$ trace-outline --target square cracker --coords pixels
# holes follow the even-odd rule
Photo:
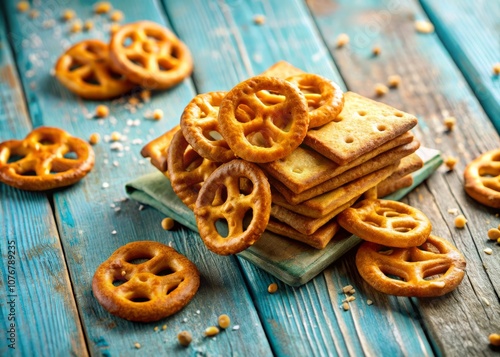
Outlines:
[[[270,184],[281,193],[288,203],[295,205],[341,186],[397,161],[402,160],[396,172],[391,175],[392,176],[401,171],[399,178],[420,168],[418,160],[422,161],[418,156],[414,158],[412,153],[416,151],[421,144],[415,140],[408,144],[402,145],[387,151],[378,155],[374,158],[355,167],[316,186],[297,194],[290,190],[279,181],[268,175]]]
[[[289,238],[305,243],[317,249],[323,249],[330,241],[339,230],[340,228],[336,220],[332,220],[322,226],[322,227],[312,234],[308,235],[303,234],[299,232],[285,223],[278,221],[279,220],[270,219],[268,223],[267,230],[283,236]]]
[[[340,114],[332,121],[319,128],[309,129],[304,142],[312,148],[340,165],[344,165],[354,160],[364,154],[371,151],[390,140],[408,131],[417,124],[417,119],[413,115],[403,112],[385,104],[375,101],[352,92],[346,92],[344,96],[344,107]]]
[[[272,202],[288,209],[294,212],[299,213],[314,218],[319,218],[328,214],[340,206],[344,204],[353,198],[362,194],[369,189],[377,185],[392,174],[397,169],[398,163],[390,165],[369,174],[338,188],[311,199],[305,201],[298,205],[290,205],[282,195],[276,191],[272,192]]]
[[[279,61],[264,71],[261,75],[280,78],[285,79],[292,76],[305,73],[304,71],[295,67],[289,63],[285,61]]]
[[[318,185],[351,169],[373,158],[382,153],[402,145],[410,143],[414,138],[413,134],[407,132],[395,138],[365,154],[348,164],[341,166],[306,146],[300,146],[289,155],[282,159],[260,165],[268,174],[285,185],[292,192],[298,194]]]

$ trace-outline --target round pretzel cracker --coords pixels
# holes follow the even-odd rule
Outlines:
[[[227,162],[236,158],[224,139],[219,132],[218,115],[220,104],[227,92],[211,92],[198,95],[192,99],[183,112],[180,123],[184,136],[191,146],[203,157],[216,162]]]
[[[340,213],[337,217],[338,223],[346,230],[358,236],[364,240],[393,247],[403,248],[417,246],[425,242],[432,229],[432,225],[428,218],[422,212],[415,208],[400,202],[387,200],[373,199],[365,199]]]
[[[187,305],[197,292],[200,282],[199,274],[195,265],[187,258],[170,247],[154,241],[136,241],[125,245],[116,250],[110,257],[97,268],[92,281],[92,288],[94,295],[102,306],[112,314],[131,321],[144,322],[150,322],[160,320],[177,312]],[[143,262],[137,263],[137,261],[148,259]]]
[[[95,100],[103,100],[113,98],[124,94],[130,91],[134,86],[126,77],[113,70],[109,57],[109,49],[108,45],[99,40],[90,39],[79,42],[67,50],[58,60],[55,66],[55,75],[58,80],[71,91],[83,98]]]
[[[209,250],[221,255],[236,254],[246,249],[258,240],[266,228],[269,220],[271,207],[271,195],[270,186],[266,176],[257,165],[241,160],[234,160],[222,165],[212,173],[200,190],[194,211],[199,232],[202,239]],[[219,220],[227,222],[228,235],[222,235],[216,225]],[[247,213],[251,213],[251,220],[247,226],[246,218]]]
[[[500,149],[489,151],[481,155],[468,164],[464,172],[464,186],[467,194],[482,204],[494,208],[500,208]]]
[[[72,136],[68,133],[60,129],[51,127],[40,127],[29,133],[24,140],[11,140],[0,143],[0,181],[6,184],[20,189],[32,191],[43,191],[72,185],[80,180],[90,172],[94,165],[94,152],[91,146],[86,141]]]
[[[170,179],[173,190],[186,206],[193,210],[196,201],[201,188],[205,181],[217,167],[216,163],[202,157],[195,151],[190,146],[183,135],[182,130],[178,130],[174,135],[168,149],[168,175]]]
[[[431,235],[420,247],[398,248],[388,248],[382,245],[370,242],[365,242],[360,246],[356,255],[356,265],[359,272],[365,281],[377,290],[390,295],[420,297],[432,297],[444,295],[457,287],[463,279],[465,273],[466,261],[459,251],[450,243],[444,239]]]
[[[145,88],[154,89],[167,89],[179,83],[191,74],[193,67],[191,54],[187,46],[181,41],[168,29],[156,23],[148,21],[140,21],[122,26],[113,34],[110,44],[110,57],[115,69],[129,78],[129,79]]]
[[[344,100],[343,93],[339,86],[333,82],[321,76],[315,74],[305,73],[288,77],[286,80],[296,85],[304,95],[307,101],[309,112],[309,128],[314,128],[319,127],[335,119],[342,110],[344,105]]]
[[[260,163],[269,162],[285,157],[301,144],[307,132],[309,121],[306,99],[296,86],[282,79],[272,77],[258,76],[242,82],[229,91],[221,103],[218,118],[220,131],[229,146],[237,156],[248,161]]]

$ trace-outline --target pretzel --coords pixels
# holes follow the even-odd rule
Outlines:
[[[67,50],[58,60],[55,66],[55,75],[58,80],[71,91],[83,98],[95,100],[103,100],[113,98],[121,95],[130,91],[134,85],[127,78],[113,70],[109,58],[109,50],[108,45],[99,40],[92,40],[90,39],[79,42]]]
[[[187,258],[170,247],[154,241],[136,241],[125,245],[116,250],[111,256],[98,267],[93,277],[92,288],[94,295],[101,305],[112,314],[131,321],[144,322],[150,322],[160,320],[177,312],[187,305],[197,292],[200,282],[199,274],[195,265]],[[145,259],[145,262],[138,262]]]
[[[234,160],[222,165],[212,173],[200,190],[194,211],[199,232],[202,239],[209,250],[221,255],[236,254],[246,249],[257,241],[265,230],[269,220],[271,207],[271,195],[270,186],[266,176],[260,168],[254,164],[241,160]],[[228,234],[224,235],[219,232],[217,223],[224,220],[227,224]],[[242,188],[241,184],[244,178],[250,181],[245,183],[250,189]],[[251,221],[247,225],[246,216],[251,212]]]
[[[159,137],[151,141],[143,147],[141,151],[141,155],[146,158],[148,157],[151,159],[151,163],[159,170],[164,173],[168,172],[167,171],[168,163],[168,149],[175,133],[180,130],[180,126],[177,125],[171,129],[163,134]]]
[[[170,144],[168,151],[168,173],[173,190],[182,201],[192,210],[193,210],[199,192],[204,182],[217,167],[217,164],[202,157],[191,148],[183,135],[180,129],[174,136]]]
[[[367,241],[394,247],[404,248],[421,245],[425,241],[431,232],[432,226],[428,218],[420,211],[415,208],[400,202],[376,199],[365,199],[340,213],[337,217],[339,223],[343,228]]]
[[[388,249],[382,245],[370,242],[363,243],[358,250],[356,257],[356,265],[359,272],[365,281],[377,290],[387,294],[400,296],[429,297],[441,296],[455,289],[463,279],[466,265],[466,261],[459,251],[450,243],[443,239],[436,236],[430,235],[424,244],[418,247]]]
[[[227,162],[235,158],[235,156],[222,136],[220,135],[218,127],[218,115],[220,103],[227,92],[211,92],[198,95],[187,105],[182,115],[180,124],[185,138],[193,148],[203,157],[216,162]]]
[[[500,149],[497,149],[484,153],[468,164],[464,172],[464,183],[467,194],[482,204],[495,208],[500,208]]]
[[[248,161],[260,163],[273,161],[285,157],[301,144],[306,134],[309,123],[306,99],[297,87],[281,79],[272,77],[258,76],[249,79],[235,86],[226,96],[221,103],[218,116],[220,132],[236,155]]]
[[[189,50],[185,44],[181,41],[168,29],[158,24],[148,21],[140,21],[122,26],[112,37],[110,44],[110,57],[113,64],[118,71],[126,76],[132,81],[146,88],[153,89],[167,89],[179,83],[191,74],[193,66],[192,58]]]
[[[344,103],[343,93],[339,86],[331,81],[321,76],[314,74],[305,73],[292,76],[287,78],[286,80],[296,85],[304,95],[307,101],[309,109],[309,128],[315,128],[323,125],[335,119],[342,110]]]
[[[82,179],[94,167],[94,153],[91,147],[86,141],[72,136],[61,129],[49,127],[40,127],[29,133],[24,140],[11,140],[0,143],[0,181],[6,184],[20,189],[32,191],[42,191],[71,185]]]

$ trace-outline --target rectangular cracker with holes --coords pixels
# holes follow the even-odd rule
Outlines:
[[[344,107],[340,114],[331,122],[321,127],[310,129],[307,134],[304,143],[323,155],[340,165],[345,165],[353,161],[362,155],[399,136],[413,128],[417,123],[417,119],[413,115],[403,112],[385,104],[375,101],[352,92],[345,92],[344,97]]]
[[[407,172],[405,171],[413,169],[413,171],[419,168],[417,159],[422,163],[420,158],[408,160],[407,157],[418,149],[420,145],[418,141],[414,140],[411,143],[399,146],[378,155],[374,158],[355,167],[316,186],[297,194],[287,188],[283,183],[269,175],[269,181],[274,188],[281,193],[288,203],[295,205],[334,189],[388,165],[400,160],[406,164],[398,167],[398,170],[405,170],[404,176]]]
[[[298,194],[307,190],[343,173],[344,172],[368,161],[380,154],[388,151],[396,147],[412,142],[414,138],[413,134],[407,132],[392,140],[363,155],[357,159],[346,165],[341,166],[306,146],[301,146],[294,150],[291,154],[284,158],[276,161],[260,165],[268,175],[279,181],[294,193]]]
[[[267,230],[285,237],[300,241],[317,249],[323,249],[335,235],[339,231],[340,227],[336,221],[332,220],[324,225],[313,233],[309,235],[301,233],[287,224],[271,218],[268,223]]]

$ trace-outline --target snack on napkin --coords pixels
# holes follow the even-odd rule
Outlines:
[[[42,191],[69,186],[79,181],[89,173],[94,165],[94,152],[89,143],[66,132],[60,129],[51,127],[40,127],[29,133],[24,140],[11,140],[0,143],[0,181],[6,184],[20,189],[32,191]]]
[[[125,245],[116,250],[110,257],[97,268],[92,281],[92,292],[101,305],[112,314],[131,321],[148,322],[160,320],[177,312],[187,305],[197,292],[200,282],[199,274],[195,265],[184,256],[170,247],[154,241],[136,241]],[[137,264],[137,260],[147,260]]]
[[[352,92],[346,92],[344,96],[344,106],[342,112],[331,122],[319,128],[309,130],[303,142],[340,165],[344,165],[364,154],[371,151],[390,140],[408,131],[417,124],[417,119],[412,115],[408,114],[382,103],[374,101]]]
[[[130,91],[134,85],[125,77],[114,70],[109,59],[109,48],[107,44],[99,40],[94,40],[90,39],[79,42],[64,52],[58,60],[55,66],[55,75],[58,80],[71,91],[81,97],[86,99],[101,100],[110,99],[124,94]]]
[[[187,46],[165,27],[150,21],[141,21],[121,26],[113,35],[110,42],[110,58],[114,67],[117,71],[142,87],[150,89],[167,89],[179,83],[191,74],[193,67],[191,54]]]
[[[465,190],[469,196],[484,205],[495,208],[500,208],[500,149],[489,151],[481,155],[468,164],[464,172],[464,182]]]

